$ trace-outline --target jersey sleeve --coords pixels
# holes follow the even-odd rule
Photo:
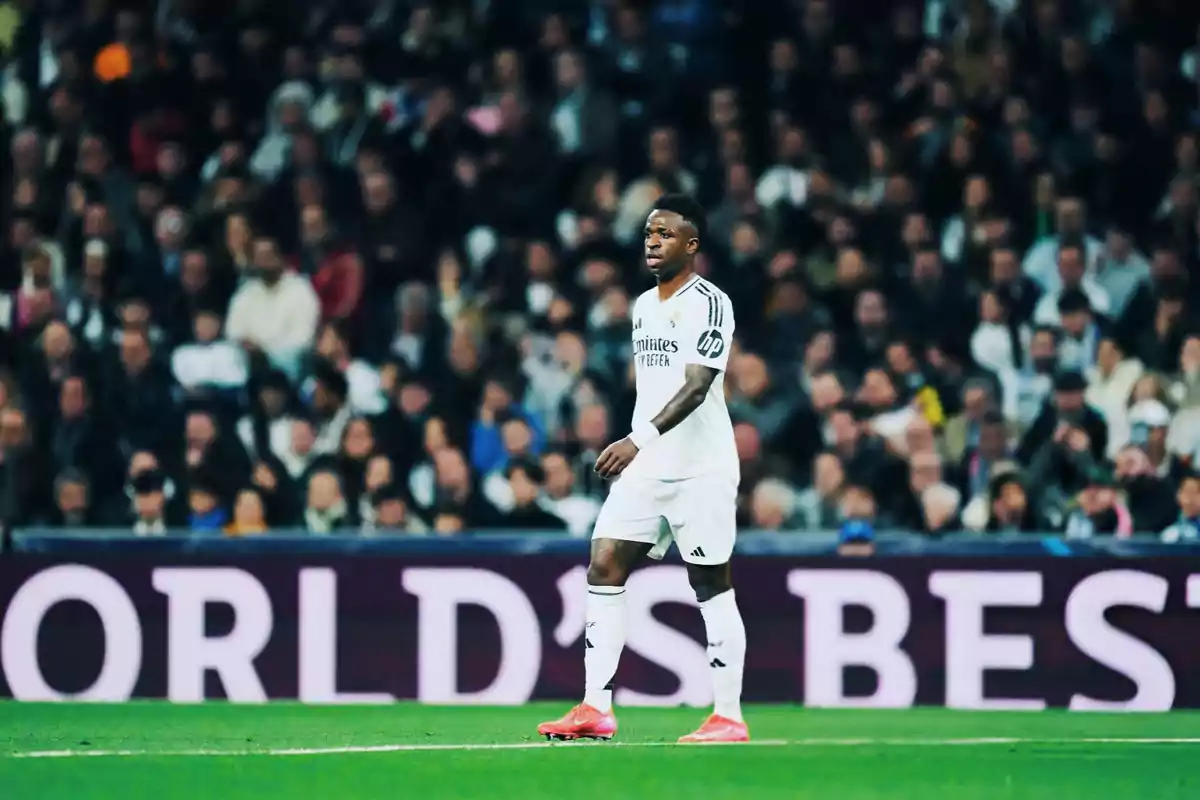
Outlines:
[[[735,327],[732,305],[726,295],[703,283],[695,287],[680,345],[684,364],[700,364],[723,372],[726,368],[732,343]]]

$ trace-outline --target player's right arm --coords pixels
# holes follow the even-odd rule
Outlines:
[[[681,350],[680,354],[685,366],[684,384],[649,424],[654,429],[634,430],[633,437],[635,444],[643,445],[676,427],[703,403],[716,377],[726,369],[735,327],[732,309],[727,297],[706,282],[701,282],[693,290],[680,338]]]
[[[716,368],[697,363],[688,363],[685,368],[684,384],[651,422],[659,435],[665,434],[677,426],[702,404],[712,384],[719,372]]]
[[[685,326],[681,334],[681,355],[685,364],[684,384],[651,421],[634,422],[634,428],[630,435],[606,448],[596,462],[595,471],[603,477],[614,477],[620,474],[642,448],[677,426],[702,405],[717,375],[723,372],[728,362],[729,350],[735,328],[731,305],[725,297],[709,286],[697,287],[696,314],[687,316],[694,322]]]
[[[648,425],[635,423],[633,433],[606,448],[597,460],[595,470],[602,478],[616,477],[623,471],[644,446],[654,439],[676,427],[702,404],[719,370],[700,364],[687,364],[685,368],[685,379],[683,385]],[[645,434],[652,427],[654,432]]]

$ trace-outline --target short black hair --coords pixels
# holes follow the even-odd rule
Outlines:
[[[982,418],[982,424],[987,425],[1004,425],[1006,422],[1005,418],[1001,412],[992,409],[985,412]]]
[[[510,479],[516,472],[523,472],[533,483],[542,484],[545,480],[545,473],[540,464],[531,459],[516,459],[509,463],[505,470],[505,476]]]
[[[1074,236],[1069,236],[1065,238],[1061,237],[1057,252],[1059,258],[1064,253],[1068,251],[1074,251],[1083,257],[1085,248],[1081,238]]]
[[[316,381],[340,400],[344,401],[348,395],[349,389],[348,382],[344,374],[328,360],[322,358],[316,361],[313,368],[313,376]]]
[[[695,198],[690,195],[679,193],[665,194],[656,201],[654,205],[655,210],[672,212],[677,214],[696,229],[698,239],[702,245],[707,235],[707,222],[703,207]]]
[[[407,496],[402,486],[395,482],[389,482],[375,491],[370,498],[372,505],[377,506],[385,502],[392,501],[399,501],[407,503]]]
[[[1032,334],[1034,337],[1045,334],[1050,336],[1057,343],[1060,338],[1060,331],[1055,327],[1043,324],[1035,326]]]
[[[1160,302],[1164,301],[1173,302],[1184,300],[1187,295],[1187,280],[1173,276],[1157,281],[1156,301]]]
[[[1005,471],[1000,474],[993,477],[989,480],[988,492],[992,500],[996,499],[1007,485],[1014,484],[1025,490],[1025,483],[1020,473],[1015,470],[1011,471]]]
[[[1076,289],[1063,291],[1057,303],[1060,314],[1065,314],[1091,311],[1091,304],[1086,294],[1082,290]]]

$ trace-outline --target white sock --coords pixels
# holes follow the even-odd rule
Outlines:
[[[601,586],[589,586],[586,606],[585,649],[585,691],[584,702],[603,712],[611,711],[613,680],[626,639],[625,587]]]
[[[741,698],[746,647],[746,632],[732,589],[701,603],[700,607],[706,629],[708,643],[707,654],[710,663],[714,692],[714,711],[717,715],[736,721],[742,721]]]

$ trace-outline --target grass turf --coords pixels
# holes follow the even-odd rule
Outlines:
[[[1043,713],[971,713],[932,709],[897,711],[810,710],[791,707],[752,707],[746,713],[756,740],[776,740],[763,746],[677,747],[668,744],[700,723],[703,713],[686,709],[626,709],[621,712],[620,746],[582,743],[539,747],[533,730],[537,722],[565,711],[563,704],[519,708],[394,706],[350,707],[131,704],[121,705],[53,705],[0,703],[0,796],[7,800],[168,799],[307,798],[362,800],[369,798],[494,798],[574,800],[695,797],[702,800],[834,798],[838,800],[981,799],[1200,798],[1200,742],[1087,742],[1091,739],[1200,739],[1200,714],[1130,715]],[[528,749],[462,749],[282,755],[277,750],[386,746],[531,745]],[[66,751],[68,757],[27,757],[39,751]],[[129,755],[82,757],[100,751],[127,751]],[[1015,739],[1004,743],[961,740]]]

